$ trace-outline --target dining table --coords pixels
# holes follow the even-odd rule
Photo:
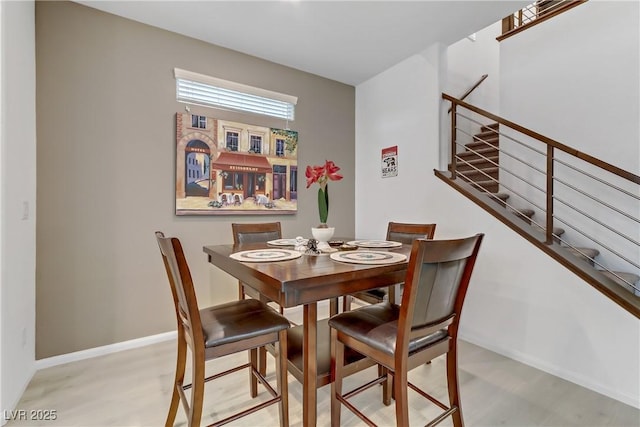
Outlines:
[[[303,254],[295,258],[282,261],[244,262],[234,254],[274,248],[267,243],[250,243],[203,246],[203,251],[207,254],[209,263],[236,278],[262,295],[266,301],[274,301],[284,308],[302,306],[302,324],[289,328],[287,351],[289,372],[302,383],[302,420],[305,427],[315,426],[317,417],[317,389],[330,383],[330,334],[327,318],[318,320],[318,302],[330,300],[330,315],[338,311],[338,298],[356,292],[390,286],[404,281],[411,249],[411,245],[403,245],[389,249],[377,249],[402,260],[385,264],[365,264],[337,261],[328,254]],[[363,356],[352,354],[354,363]]]

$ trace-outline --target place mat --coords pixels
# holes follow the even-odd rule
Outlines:
[[[351,241],[346,244],[356,246],[363,248],[370,248],[374,249],[379,248],[392,248],[401,247],[403,243],[394,241],[380,240],[358,240],[354,241]]]
[[[301,252],[284,249],[260,249],[258,250],[252,250],[242,251],[230,254],[229,256],[233,259],[244,262],[272,262],[289,260],[298,258],[302,255]]]
[[[295,238],[289,238],[287,239],[281,239],[271,240],[267,242],[269,245],[278,246],[296,246],[297,242]],[[302,239],[302,240],[301,244],[306,245],[308,241],[308,239]]]
[[[385,264],[389,264],[406,261],[407,257],[406,255],[393,252],[379,251],[358,250],[354,251],[339,252],[330,254],[330,258],[334,260],[349,263],[374,265]]]

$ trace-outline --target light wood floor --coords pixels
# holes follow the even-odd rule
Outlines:
[[[174,371],[175,345],[172,341],[45,369],[37,372],[19,403],[18,410],[25,410],[28,419],[30,410],[56,410],[57,419],[52,421],[14,420],[8,422],[7,426],[164,426]],[[463,413],[466,426],[522,426],[593,427],[597,426],[640,427],[640,410],[471,344],[461,341],[459,363]],[[203,425],[237,410],[248,401],[248,374],[243,371],[207,385]],[[432,391],[433,395],[447,402],[443,357],[410,372],[411,381]],[[395,426],[393,406],[386,407],[381,404],[379,391],[374,388],[357,396],[353,401],[381,426]],[[410,391],[411,425],[422,425],[437,412],[433,405]],[[278,426],[277,407],[271,406],[239,421],[233,425],[252,426]],[[290,417],[292,427],[301,425],[301,384],[289,375]],[[318,426],[330,426],[329,385],[318,391]],[[210,362],[209,367],[213,373],[246,360],[246,352]],[[342,411],[342,426],[358,426],[363,424],[347,410]],[[351,377],[344,385],[353,384],[353,378],[373,378],[374,370],[368,370]],[[180,407],[175,426],[186,426],[184,412]],[[273,360],[270,356],[268,379],[274,380]],[[266,399],[268,395],[263,389],[257,399]],[[440,425],[451,426],[450,419]]]

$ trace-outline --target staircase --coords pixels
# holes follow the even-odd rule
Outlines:
[[[473,136],[473,142],[466,144],[464,151],[457,153],[459,163],[457,163],[457,170],[462,178],[478,188],[491,193],[497,193],[499,189],[499,124],[495,123],[486,126],[482,126],[480,133]]]
[[[500,167],[500,154],[514,156],[500,147],[500,137],[505,135],[500,132],[500,126],[505,125],[511,129],[522,127],[443,94],[444,99],[455,100],[452,107],[454,115],[456,105],[468,108],[475,113],[486,114],[486,118],[498,120],[490,124],[483,124],[474,120],[479,131],[473,135],[459,130],[454,142],[457,148],[456,153],[448,167],[449,173],[435,171],[436,175],[465,195],[536,245],[636,316],[640,318],[640,278],[638,265],[631,260],[630,272],[606,267],[610,260],[611,248],[604,246],[607,250],[605,254],[595,247],[584,247],[570,242],[582,239],[583,232],[569,224],[568,232],[563,228],[554,225],[550,234],[545,231],[547,223],[555,223],[558,219],[553,214],[553,203],[557,203],[553,196],[547,200],[552,206],[551,217],[547,219],[543,208],[543,218],[536,218],[534,207],[540,212],[540,205],[528,206],[519,193],[513,194],[506,185],[502,185],[501,174],[510,175],[513,171]],[[565,148],[560,144],[526,129],[534,138],[538,137],[544,143],[553,143],[555,148]],[[628,173],[631,178],[624,177],[637,184],[640,178]],[[465,139],[469,141],[463,144],[458,141]],[[619,254],[622,259],[629,260],[625,256]],[[624,237],[637,244],[632,238]],[[639,223],[639,219],[631,218]],[[551,177],[551,182],[557,178]]]

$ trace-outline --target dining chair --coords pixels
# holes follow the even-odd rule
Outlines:
[[[436,224],[423,224],[407,223],[389,222],[387,230],[386,240],[399,242],[405,244],[412,244],[413,240],[420,238],[432,239],[436,228]],[[387,287],[358,292],[344,297],[343,302],[343,310],[347,311],[351,309],[352,298],[356,298],[369,304],[374,304],[382,302],[386,298],[390,298],[391,303],[395,302],[397,290],[401,288],[402,284],[396,284],[391,287]]]
[[[413,242],[401,304],[397,305],[387,301],[345,312],[332,317],[329,321],[331,329],[331,426],[340,425],[341,405],[345,406],[369,425],[375,425],[370,419],[347,400],[353,396],[377,384],[383,384],[383,402],[388,406],[391,402],[391,393],[395,399],[396,425],[405,427],[409,425],[408,410],[408,387],[445,410],[427,425],[434,425],[452,415],[454,427],[464,427],[459,392],[457,361],[457,341],[460,316],[471,276],[484,234],[478,234],[471,237],[452,240],[436,240],[418,239]],[[448,406],[431,396],[408,381],[408,371],[417,367],[442,354],[446,354],[446,366],[449,402]],[[353,369],[345,370],[342,363],[345,348],[354,350],[382,366],[382,375],[370,382],[347,393],[342,391],[344,377],[358,371]]]
[[[282,238],[281,227],[281,222],[273,222],[269,223],[231,223],[234,244],[257,243],[265,243],[269,241]],[[239,281],[239,299],[245,299],[247,295],[255,299],[263,299],[263,297],[256,291]],[[278,307],[281,314],[284,312],[283,307]]]
[[[176,370],[171,401],[165,427],[173,426],[180,401],[187,414],[187,426],[200,427],[204,398],[204,383],[247,368],[250,374],[250,397],[257,397],[257,380],[263,384],[272,398],[216,422],[211,426],[221,426],[273,404],[279,404],[280,427],[288,427],[287,342],[287,330],[290,325],[288,320],[261,301],[252,299],[240,300],[199,309],[190,271],[179,238],[165,237],[162,232],[155,232],[156,237],[161,253],[173,297],[178,333]],[[214,359],[249,349],[249,362],[207,377],[205,373],[205,362]],[[271,344],[276,356],[276,391],[259,371],[257,349]],[[187,356],[187,347],[190,351],[192,371],[190,384],[184,384]],[[223,407],[223,397],[215,401]],[[184,392],[191,389],[190,400]]]
[[[234,245],[250,243],[265,243],[269,241],[282,238],[281,226],[281,222],[272,222],[268,223],[231,223]],[[257,291],[239,281],[238,283],[240,300],[246,299],[247,296],[268,303],[277,304],[276,302],[268,301]],[[262,375],[266,375],[266,356],[267,350],[263,348],[259,350],[259,359],[258,366]],[[284,315],[284,308],[278,304],[279,313]]]

